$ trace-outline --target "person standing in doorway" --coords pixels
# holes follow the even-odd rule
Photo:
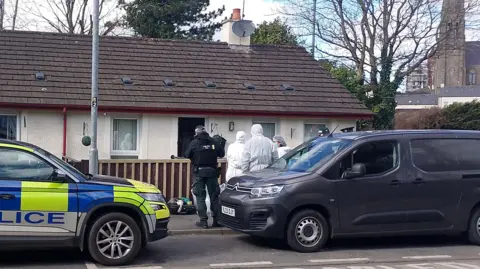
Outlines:
[[[200,221],[196,222],[196,226],[203,228],[208,228],[208,218],[205,199],[206,199],[206,189],[208,189],[210,200],[210,208],[212,213],[213,223],[212,227],[220,227],[217,218],[219,216],[218,207],[218,199],[220,192],[220,188],[218,182],[218,164],[217,159],[225,157],[225,152],[215,139],[211,138],[204,126],[197,126],[195,130],[195,136],[189,145],[186,151],[185,156],[190,159],[193,167],[193,173],[194,177],[193,190],[194,194],[197,198],[197,209]]]
[[[227,153],[228,169],[227,167],[226,179],[227,183],[232,177],[240,176],[242,173],[241,167],[242,161],[242,157],[245,145],[246,133],[242,131],[238,131],[236,137],[236,141],[228,147]]]
[[[251,128],[251,132],[252,138],[248,140],[245,144],[245,148],[242,157],[242,172],[244,173],[256,171],[261,170],[267,167],[271,164],[278,159],[278,155],[277,151],[274,146],[273,141],[263,135],[263,127],[259,124],[254,124]]]

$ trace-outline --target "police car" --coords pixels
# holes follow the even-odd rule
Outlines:
[[[83,251],[87,250],[96,261],[104,265],[124,265],[133,261],[145,243],[165,238],[169,232],[167,227],[170,215],[163,196],[155,186],[136,181],[106,176],[85,175],[52,154],[36,146],[21,142],[0,139],[0,246],[15,247],[71,246],[78,247]]]

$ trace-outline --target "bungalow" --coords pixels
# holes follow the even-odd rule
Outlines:
[[[283,135],[289,144],[294,146],[317,134],[318,129],[325,126],[331,129],[339,125],[339,129],[355,126],[356,120],[371,117],[372,113],[313,59],[304,48],[285,46],[251,46],[249,38],[239,38],[231,33],[233,18],[224,23],[224,42],[206,42],[120,37],[102,37],[100,41],[98,145],[100,159],[163,159],[174,155],[181,156],[191,139],[196,125],[203,124],[211,134],[220,134],[230,143],[234,142],[236,132],[242,130],[248,133],[252,124],[258,123],[263,125],[266,136]],[[0,137],[25,141],[41,146],[57,155],[78,159],[87,159],[89,148],[82,145],[82,137],[90,134],[91,74],[91,36],[34,32],[0,31]]]

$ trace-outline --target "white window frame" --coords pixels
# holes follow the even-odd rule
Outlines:
[[[21,128],[20,130],[21,121],[20,116],[21,116],[19,112],[0,111],[0,116],[15,116],[16,118],[16,141],[21,141]]]
[[[274,136],[278,134],[278,120],[268,119],[253,119],[252,122],[252,127],[255,124],[274,124],[275,126],[275,131]],[[271,139],[274,137],[270,138]]]
[[[111,120],[110,145],[110,157],[125,156],[135,156],[140,159],[140,136],[141,138],[140,129],[140,121],[141,123],[140,117],[130,117],[112,116]],[[135,120],[137,123],[136,151],[118,150],[114,150],[114,141],[113,137],[114,133],[114,121],[117,120]]]
[[[302,129],[303,134],[302,139],[306,140],[305,139],[305,125],[323,125],[327,128],[330,128],[328,123],[324,122],[307,121],[304,121],[303,126],[303,131]],[[311,139],[310,137],[309,139]],[[318,134],[317,135],[318,137]]]

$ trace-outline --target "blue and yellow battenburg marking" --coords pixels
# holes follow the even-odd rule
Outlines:
[[[8,193],[14,195],[14,199],[3,200],[0,209],[0,223],[60,224],[64,224],[64,212],[72,212],[86,213],[94,207],[104,203],[124,203],[131,204],[140,208],[145,215],[156,215],[156,219],[169,218],[169,213],[167,207],[163,210],[159,210],[155,212],[148,202],[135,193],[142,192],[154,192],[159,193],[159,190],[152,186],[147,185],[141,182],[131,180],[132,187],[114,186],[109,185],[91,184],[58,183],[42,182],[0,181],[0,187],[4,193]],[[6,220],[2,211],[17,211],[15,215],[9,214],[9,218]]]

